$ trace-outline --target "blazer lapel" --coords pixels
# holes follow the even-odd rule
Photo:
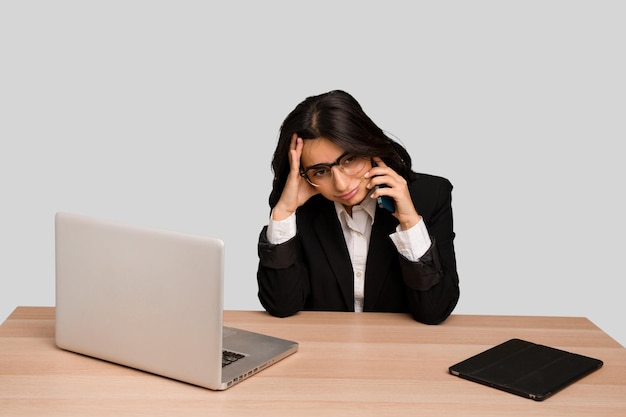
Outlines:
[[[336,214],[333,203],[329,202],[331,204],[324,204],[315,220],[316,232],[321,246],[328,260],[330,266],[333,271],[345,303],[353,312],[354,308],[354,289],[353,272],[348,250],[346,245],[341,226]]]

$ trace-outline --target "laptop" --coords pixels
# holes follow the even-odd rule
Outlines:
[[[219,239],[129,225],[75,214],[59,212],[55,217],[56,307],[55,340],[59,348],[119,364],[213,390],[227,389],[297,351],[299,343],[241,329],[223,327],[223,291],[225,254],[223,242]]]
[[[454,375],[479,383],[530,399],[541,401],[601,367],[603,363],[601,360],[519,339],[511,339],[469,358],[450,367],[449,372]]]

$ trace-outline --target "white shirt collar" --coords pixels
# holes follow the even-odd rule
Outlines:
[[[355,209],[361,209],[366,212],[369,216],[372,224],[374,223],[376,208],[376,201],[370,197],[371,193],[369,193],[366,197],[360,204],[353,206],[353,214]],[[340,203],[334,202],[336,212],[339,218],[343,222],[347,222],[347,218],[350,217],[347,212],[344,206]]]

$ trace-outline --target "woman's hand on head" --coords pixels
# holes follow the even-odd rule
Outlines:
[[[380,196],[386,196],[391,197],[394,201],[396,206],[396,210],[393,214],[398,220],[402,230],[407,230],[414,226],[421,220],[421,216],[418,214],[412,201],[407,182],[404,178],[389,167],[378,157],[374,157],[373,159],[377,166],[370,169],[364,176],[371,179],[367,185],[368,189],[373,189],[377,185],[386,185],[387,187],[375,189],[371,195],[371,198],[376,198]]]
[[[272,218],[277,221],[283,220],[288,217],[313,196],[319,193],[317,189],[308,183],[300,174],[300,160],[304,143],[302,138],[300,138],[294,133],[291,140],[289,155],[290,169],[288,177],[280,198],[273,210],[272,214]]]

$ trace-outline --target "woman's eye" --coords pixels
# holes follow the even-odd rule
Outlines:
[[[314,171],[313,176],[316,177],[321,177],[327,175],[328,171],[328,169],[324,168],[323,169],[319,169]]]
[[[342,160],[341,164],[344,165],[348,165],[354,162],[356,158],[356,156],[352,155],[348,155]]]

